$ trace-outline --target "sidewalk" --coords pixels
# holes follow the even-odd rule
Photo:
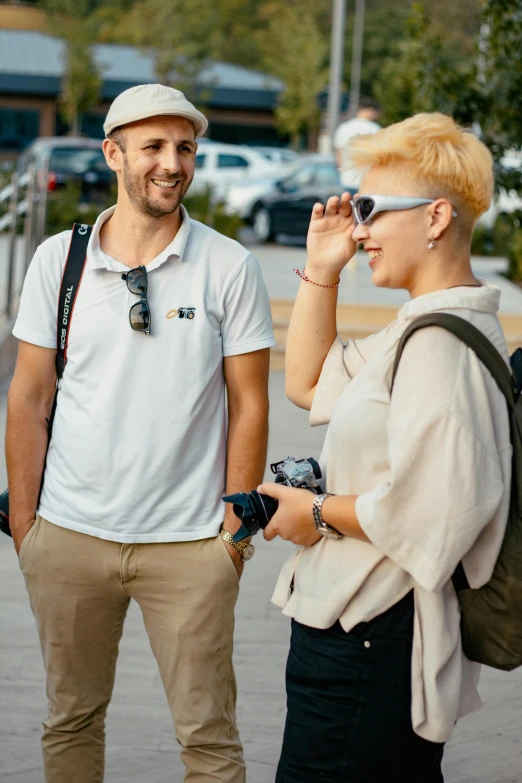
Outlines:
[[[245,568],[237,611],[235,661],[239,691],[238,714],[247,762],[249,783],[273,783],[280,747],[285,712],[284,671],[290,624],[269,601],[278,571],[290,547],[280,540],[269,544],[257,536],[255,557]],[[106,783],[182,783],[183,770],[160,680],[138,610],[131,605],[121,645],[114,696],[108,714]],[[40,727],[46,708],[43,671],[35,628],[10,539],[0,537],[0,780],[4,783],[43,783],[39,741]],[[481,688],[485,708],[460,722],[447,750],[445,765],[446,783],[522,783],[522,747],[519,734],[522,723],[522,669],[510,675],[484,669]],[[271,422],[269,462],[285,456],[319,456],[325,428],[309,429],[306,413],[292,406],[284,397],[282,373],[271,373]],[[5,412],[5,388],[0,390],[0,428],[3,432]],[[0,479],[4,480],[3,458]]]
[[[306,262],[306,248],[268,244],[266,245],[253,245],[249,248],[260,264],[265,282],[271,299],[295,299],[300,282],[299,278],[293,272],[294,267],[302,270]],[[398,308],[410,298],[406,291],[374,287],[371,281],[372,274],[368,262],[368,257],[365,252],[359,251],[354,262],[350,262],[342,273],[339,288],[339,302],[344,303],[394,307]],[[499,258],[472,257],[472,267],[475,275],[481,279],[494,284],[501,289],[500,313],[522,314],[522,290],[506,279],[502,274],[507,268],[507,259]]]

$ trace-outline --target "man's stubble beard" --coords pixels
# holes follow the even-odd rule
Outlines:
[[[141,213],[155,219],[162,219],[174,213],[179,207],[192,182],[191,178],[188,182],[186,179],[179,177],[180,183],[180,191],[178,199],[168,208],[160,202],[150,198],[146,192],[142,180],[137,177],[135,177],[124,159],[123,172],[123,185],[131,203]],[[170,179],[163,176],[162,179]]]

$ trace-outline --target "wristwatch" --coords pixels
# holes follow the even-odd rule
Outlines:
[[[251,559],[255,552],[255,547],[251,544],[243,541],[235,542],[231,533],[222,529],[220,531],[220,537],[236,549],[239,553],[243,561],[247,561]]]
[[[325,493],[317,496],[314,500],[312,508],[316,528],[319,533],[326,538],[336,540],[343,538],[343,535],[334,528],[328,525],[322,518],[322,507],[324,500],[332,495],[332,493]]]

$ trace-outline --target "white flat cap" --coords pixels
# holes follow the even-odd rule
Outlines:
[[[159,84],[145,84],[129,88],[116,97],[110,107],[103,127],[106,137],[117,128],[139,120],[151,117],[167,115],[184,117],[193,122],[196,130],[196,137],[203,135],[208,127],[208,122],[205,116],[192,105],[179,90]]]

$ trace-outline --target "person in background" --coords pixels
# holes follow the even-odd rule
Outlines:
[[[232,660],[234,613],[243,561],[252,557],[253,546],[231,540],[240,523],[221,498],[225,492],[249,491],[263,476],[267,444],[269,347],[274,344],[269,301],[258,264],[244,247],[190,218],[182,203],[194,175],[197,140],[207,129],[207,119],[176,89],[157,84],[135,86],[116,97],[105,120],[104,156],[118,179],[117,204],[99,215],[90,238],[85,269],[72,316],[66,364],[59,391],[51,443],[47,452],[46,422],[54,395],[58,295],[71,231],[52,236],[39,247],[28,270],[14,332],[21,342],[8,400],[7,453],[12,533],[39,633],[47,677],[49,713],[44,725],[43,746],[46,783],[102,783],[104,776],[105,715],[112,694],[119,643],[130,599],[139,604],[171,710],[186,769],[185,783],[245,783],[245,765],[235,717],[236,688]]]
[[[343,187],[349,192],[353,194],[357,191],[360,180],[360,173],[350,165],[350,146],[354,138],[359,135],[365,135],[377,132],[381,128],[377,121],[380,114],[380,108],[376,101],[364,98],[360,100],[359,107],[355,117],[340,124],[335,133],[333,142],[337,167],[338,167]]]
[[[493,187],[493,160],[486,146],[442,114],[420,114],[371,135],[357,137],[351,147],[352,164],[364,171],[359,194],[351,201],[348,194],[314,206],[307,240],[308,260],[291,319],[286,348],[286,392],[291,401],[310,412],[310,425],[329,424],[320,464],[327,481],[322,495],[277,484],[263,484],[258,490],[279,500],[278,510],[265,530],[265,538],[280,536],[299,545],[283,567],[273,599],[293,621],[287,669],[288,712],[276,783],[316,783],[320,780],[377,783],[442,783],[442,753],[458,719],[481,706],[476,686],[480,667],[466,659],[461,645],[459,604],[451,579],[460,562],[473,589],[489,582],[505,532],[511,487],[511,445],[507,407],[501,390],[472,350],[446,330],[432,326],[416,332],[406,344],[391,393],[393,365],[401,336],[416,316],[445,311],[467,320],[491,340],[509,367],[508,351],[498,316],[500,289],[476,279],[470,263],[471,238],[477,218],[489,208]],[[337,288],[341,272],[354,253],[357,241],[365,246],[374,286],[407,290],[411,297],[388,328],[366,339],[341,341],[336,330]]]

